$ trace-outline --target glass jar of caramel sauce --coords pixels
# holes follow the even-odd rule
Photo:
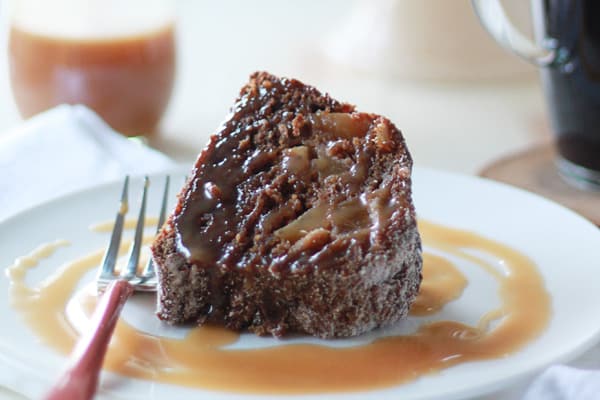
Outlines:
[[[21,115],[26,118],[62,103],[86,105],[97,113],[116,130],[127,135],[150,135],[156,131],[158,124],[168,105],[175,78],[175,55],[174,7],[170,0],[16,0],[11,4],[8,45],[10,78],[15,101]]]

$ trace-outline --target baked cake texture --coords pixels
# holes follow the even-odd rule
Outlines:
[[[243,88],[228,117],[199,156],[171,214],[152,246],[153,256],[158,268],[158,317],[171,324],[215,322],[236,330],[246,329],[261,335],[281,336],[288,332],[304,333],[324,338],[352,336],[396,322],[405,316],[419,289],[422,263],[421,244],[411,197],[412,160],[400,131],[387,119],[378,115],[356,112],[354,106],[339,102],[296,80],[277,77],[258,71]]]

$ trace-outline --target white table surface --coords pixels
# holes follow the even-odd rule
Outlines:
[[[201,1],[179,0],[178,49],[179,60],[177,82],[173,98],[161,127],[161,135],[151,144],[183,163],[190,163],[226,114],[239,89],[252,71],[263,69],[278,74],[298,78],[332,94],[335,98],[356,104],[359,109],[386,115],[403,131],[416,164],[475,175],[489,161],[548,139],[542,95],[532,67],[529,74],[522,79],[472,82],[458,81],[450,82],[418,81],[388,77],[333,64],[324,56],[321,44],[350,3],[342,0],[281,2],[276,0],[260,0],[249,2],[242,0]],[[0,134],[22,123],[11,97],[6,56],[3,52],[0,61]],[[21,398],[0,389],[0,399]],[[5,35],[0,44],[5,47]]]

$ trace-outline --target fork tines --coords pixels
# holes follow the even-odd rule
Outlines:
[[[125,218],[129,207],[128,202],[129,176],[125,176],[119,207],[111,235],[110,243],[104,255],[96,282],[98,292],[103,292],[110,282],[117,279],[129,281],[133,285],[135,290],[148,291],[155,291],[157,283],[154,265],[151,259],[141,272],[138,267],[144,232],[147,193],[150,182],[148,176],[144,177],[144,182],[141,202],[132,246],[130,250],[127,264],[120,273],[116,275],[115,268],[119,251]],[[157,232],[163,224],[165,219],[168,196],[170,178],[166,175],[158,223]]]

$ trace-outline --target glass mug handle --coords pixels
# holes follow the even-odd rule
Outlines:
[[[472,0],[472,4],[476,14],[484,27],[500,45],[516,54],[523,59],[533,64],[541,67],[552,66],[559,64],[564,60],[564,55],[558,45],[558,41],[552,38],[546,37],[542,39],[540,45],[537,45],[520,32],[511,22],[505,12],[500,0]],[[536,1],[531,3],[535,5]]]

